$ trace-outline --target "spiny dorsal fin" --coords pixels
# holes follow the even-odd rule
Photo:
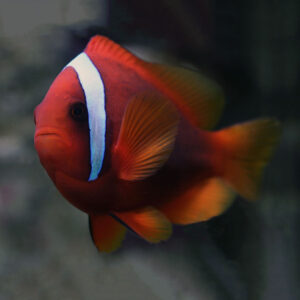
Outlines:
[[[94,243],[97,248],[100,252],[110,252],[114,251],[119,248],[125,236],[126,228],[109,215],[89,215],[89,220],[90,232]]]
[[[115,167],[119,178],[130,181],[141,180],[154,174],[167,160],[172,150],[177,132],[178,116],[176,111],[170,103],[161,97],[153,95],[142,95],[136,97],[129,102],[123,119],[117,143],[114,149]]]
[[[93,37],[92,37],[85,49],[85,51],[88,55],[89,53],[98,54],[104,58],[109,58],[114,60],[119,61],[127,65],[131,65],[132,66],[137,63],[139,59],[127,50],[116,43],[112,41],[106,37],[98,35],[97,35]]]
[[[125,212],[114,212],[115,215],[130,228],[144,239],[152,243],[157,243],[161,241],[169,238],[172,232],[172,228],[171,224],[165,216],[157,210],[151,207],[148,207],[143,209],[133,211]]]
[[[214,177],[199,183],[173,201],[163,204],[159,209],[173,224],[189,224],[207,220],[212,218],[221,214],[229,207],[233,200],[235,195],[231,188],[218,178]]]

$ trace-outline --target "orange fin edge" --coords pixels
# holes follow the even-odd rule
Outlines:
[[[270,159],[279,140],[281,132],[281,126],[277,119],[269,118],[263,118],[234,125],[212,133],[213,141],[216,151],[215,156],[218,157],[214,162],[217,173],[225,180],[242,196],[250,200],[256,200],[263,171]]]
[[[208,220],[223,213],[231,204],[233,201],[235,194],[232,189],[219,178],[213,177],[197,184],[174,200],[164,204],[158,207],[159,209],[172,223],[184,225],[195,223]]]
[[[172,228],[171,224],[167,218],[159,211],[152,207],[148,207],[143,209],[133,211],[123,212],[113,212],[116,216],[137,234],[147,241],[151,243],[157,243],[164,240],[167,240],[170,236],[172,232]]]

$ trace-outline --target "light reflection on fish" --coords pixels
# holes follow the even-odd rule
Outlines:
[[[100,251],[110,252],[119,247],[124,237],[127,226],[147,241],[155,243],[168,238],[172,230],[172,224],[189,224],[207,220],[224,212],[229,206],[237,193],[248,199],[255,199],[259,181],[264,167],[268,161],[279,136],[279,126],[277,120],[265,118],[243,123],[215,131],[210,131],[216,124],[221,114],[224,102],[222,91],[215,83],[198,73],[186,69],[145,62],[105,37],[95,36],[90,41],[85,50],[66,66],[56,78],[42,102],[35,110],[35,146],[41,162],[61,194],[72,204],[89,215],[91,232],[95,244]]]

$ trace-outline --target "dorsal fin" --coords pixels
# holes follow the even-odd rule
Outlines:
[[[110,58],[117,61],[120,61],[125,64],[133,66],[135,64],[139,61],[139,59],[127,50],[116,43],[112,41],[106,37],[98,35],[97,35],[93,37],[92,37],[85,49],[85,51],[88,55],[89,53],[98,54],[102,56],[100,57],[106,58]]]
[[[107,38],[102,36],[94,36],[87,45],[85,52],[114,60],[126,65],[127,67],[131,68],[145,80],[152,84],[168,98],[172,100],[189,120],[196,126],[203,129],[212,129],[218,121],[222,112],[224,104],[224,97],[222,89],[214,82],[203,75],[201,73],[178,67],[146,62],[140,59],[119,45]]]
[[[133,181],[136,180],[142,180],[156,172],[166,161],[171,153],[177,132],[178,116],[174,107],[166,100],[158,96],[152,95],[142,95],[136,97],[129,102],[123,119],[117,143],[114,149],[114,166],[120,179]]]
[[[165,216],[157,210],[151,207],[148,207],[143,209],[133,211],[123,212],[114,212],[115,215],[130,228],[139,235],[143,238],[149,242],[153,243],[157,243],[161,241],[169,238],[172,232],[172,228],[171,224]]]
[[[173,100],[186,117],[196,126],[202,129],[212,129],[218,121],[221,115],[224,105],[224,97],[222,89],[214,82],[201,74],[201,73],[182,68],[151,63],[144,63],[144,68],[147,70],[149,79],[152,83],[168,97]]]

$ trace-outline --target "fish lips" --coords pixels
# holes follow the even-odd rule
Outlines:
[[[42,128],[37,128],[34,137],[34,145],[39,157],[41,163],[48,173],[51,178],[53,177],[55,171],[61,167],[66,158],[68,151],[69,146],[67,141],[57,128],[47,127],[40,127]]]
[[[39,156],[41,161],[55,161],[60,158],[62,154],[66,153],[66,150],[71,146],[67,138],[60,133],[58,129],[48,127],[44,127],[36,130],[34,138],[34,144]]]
[[[59,129],[51,127],[42,127],[44,128],[37,129],[34,136],[34,140],[35,144],[40,140],[42,139],[46,141],[47,140],[51,139],[55,139],[61,143],[65,144],[66,146],[70,146],[66,139],[59,131]]]

